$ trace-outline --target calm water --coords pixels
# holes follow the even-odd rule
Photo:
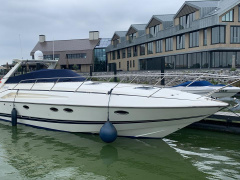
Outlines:
[[[97,135],[79,134],[72,134],[68,133],[43,130],[21,125],[16,128],[12,128],[9,123],[0,121],[0,179],[62,179],[83,179],[118,180],[135,179],[139,180],[172,179],[240,179],[240,136],[228,134],[198,130],[188,129],[184,129],[173,134],[162,140],[146,139],[136,140],[138,139],[119,138],[112,144],[104,144]]]

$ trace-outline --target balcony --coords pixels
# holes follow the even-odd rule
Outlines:
[[[154,35],[150,34],[146,34],[147,39],[149,39],[155,37]]]
[[[192,20],[191,24],[184,27],[184,26],[177,25],[177,26],[167,28],[156,33],[156,36],[151,35],[153,34],[148,34],[137,37],[139,38],[134,38],[128,41],[123,41],[116,46],[110,45],[108,46],[107,51],[117,50],[116,49],[116,48],[121,49],[121,48],[125,48],[134,45],[138,45],[156,40],[162,39],[173,36],[183,33],[187,33],[191,31],[197,31],[197,30],[205,28],[214,26],[215,25],[220,25],[219,20],[217,15],[212,16],[208,17],[207,17],[193,21]]]

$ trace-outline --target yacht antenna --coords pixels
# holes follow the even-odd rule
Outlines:
[[[53,61],[54,59],[54,36],[53,38]]]
[[[19,39],[21,52],[22,59],[23,59],[22,50],[21,37],[19,33]]]

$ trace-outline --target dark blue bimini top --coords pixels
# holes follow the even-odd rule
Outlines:
[[[192,81],[188,81],[186,82],[185,82],[175,86],[173,87],[184,86],[188,86],[191,82],[192,84],[188,87],[193,86],[210,86],[214,85],[207,81],[195,81],[193,84]]]
[[[224,84],[220,84],[214,85],[211,83],[207,81],[195,81],[193,84],[192,81],[188,81],[183,83],[182,83],[178,85],[172,87],[184,86],[188,86],[191,82],[192,84],[188,87],[197,86],[226,86]]]
[[[85,78],[80,76],[80,75],[70,70],[63,69],[59,70],[51,69],[46,69],[42,70],[36,71],[21,75],[12,77],[9,78],[6,83],[18,83],[21,81],[22,81],[21,83],[34,83],[37,78],[39,80],[36,82],[55,82],[59,79],[59,81],[57,82],[73,82],[85,81]],[[39,79],[41,78],[52,78],[50,79]],[[63,77],[67,77],[68,78],[63,78]],[[62,78],[60,79],[58,78]],[[29,80],[30,79],[32,80]]]

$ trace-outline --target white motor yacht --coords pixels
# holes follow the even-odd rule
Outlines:
[[[175,90],[171,88],[164,88],[137,84],[125,83],[90,81],[69,70],[58,70],[52,69],[58,61],[43,61],[50,64],[49,69],[29,73],[18,76],[13,76],[17,69],[26,61],[22,60],[17,63],[1,81],[0,86],[0,120],[12,121],[16,119],[18,123],[47,129],[71,132],[100,133],[100,130],[107,121],[111,122],[116,129],[118,136],[123,136],[139,138],[162,138],[188,125],[203,119],[226,107],[228,104],[211,98],[185,92]],[[13,117],[12,109],[15,109],[15,117]]]

